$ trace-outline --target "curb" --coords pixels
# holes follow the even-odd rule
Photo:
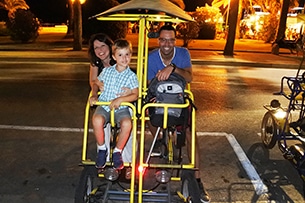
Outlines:
[[[192,64],[195,65],[216,66],[239,66],[250,67],[271,68],[275,68],[298,69],[300,65],[301,64],[295,64],[265,63],[255,62],[233,61],[229,61],[198,59],[192,59]],[[4,58],[0,58],[0,62],[3,63],[24,63],[28,64],[47,63],[62,63],[83,64],[89,64],[89,62],[87,58],[68,58],[70,57],[64,58],[21,58],[8,57]],[[132,60],[131,64],[136,64],[136,58]]]

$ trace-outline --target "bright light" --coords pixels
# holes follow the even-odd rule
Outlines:
[[[83,4],[87,1],[85,0],[80,0],[80,3]],[[71,0],[71,1],[73,4],[75,0]]]
[[[279,119],[281,119],[286,118],[287,114],[286,112],[281,109],[280,109],[276,110],[276,112],[274,114],[275,117]]]
[[[144,167],[140,165],[138,168],[138,170],[140,173],[144,173]]]

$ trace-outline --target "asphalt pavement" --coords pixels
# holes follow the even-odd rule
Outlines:
[[[224,40],[199,40],[197,39],[190,42],[188,47],[192,57],[193,64],[208,65],[242,66],[257,67],[286,68],[298,68],[303,55],[300,53],[292,53],[287,49],[280,49],[280,54],[278,55],[271,54],[271,44],[262,41],[249,39],[235,40],[234,51],[234,57],[223,56],[223,52],[226,41]],[[0,62],[67,62],[88,62],[87,51],[87,45],[83,45],[83,49],[80,51],[73,51],[73,38],[67,37],[64,32],[43,31],[43,28],[38,38],[34,43],[21,44],[15,43],[6,36],[0,36]],[[137,50],[137,44],[138,34],[128,34],[126,38],[130,40],[134,46],[134,50]],[[151,39],[149,42],[149,47],[153,48],[157,46],[157,39]],[[177,39],[177,45],[182,45],[182,41]]]

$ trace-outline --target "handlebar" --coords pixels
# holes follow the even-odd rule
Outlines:
[[[299,96],[303,96],[304,95],[299,93],[305,93],[305,84],[302,76],[292,77],[283,76],[281,80],[281,88],[279,92],[274,93],[274,95],[282,95],[289,100],[298,100],[303,98],[297,97]],[[286,83],[288,88],[289,88],[290,92],[288,93],[284,91],[284,83]]]

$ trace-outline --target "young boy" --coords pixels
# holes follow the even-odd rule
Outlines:
[[[132,122],[128,106],[120,106],[122,102],[132,102],[138,99],[138,80],[136,74],[132,72],[129,66],[132,54],[132,44],[128,41],[123,39],[119,39],[114,42],[112,49],[113,57],[117,63],[114,65],[104,69],[98,77],[98,80],[104,83],[104,89],[98,98],[98,92],[99,88],[96,84],[92,89],[92,95],[89,100],[91,106],[97,101],[109,101],[111,102],[109,106],[99,106],[97,107],[92,119],[93,123],[93,127],[97,143],[97,153],[96,168],[104,168],[106,162],[106,158],[108,154],[108,150],[105,143],[104,135],[104,131],[97,126],[104,126],[110,119],[110,110],[115,108],[115,122],[120,124],[120,130],[117,143],[112,156],[114,167],[119,170],[123,168],[124,166],[122,159],[121,152],[129,138],[132,127]],[[127,95],[119,96],[123,92],[123,88],[130,88],[131,93]]]

